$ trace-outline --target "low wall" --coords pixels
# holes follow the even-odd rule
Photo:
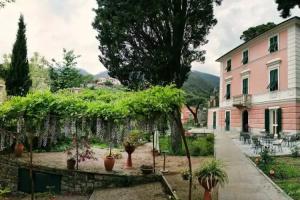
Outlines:
[[[84,193],[91,193],[95,189],[115,187],[124,187],[153,182],[162,181],[161,175],[154,174],[145,176],[140,175],[126,175],[111,173],[103,174],[93,173],[78,171],[73,171],[61,169],[56,169],[39,166],[34,166],[33,169],[36,172],[51,174],[61,176],[60,188],[61,192]],[[5,156],[0,156],[0,185],[9,187],[14,191],[18,191],[18,177],[19,169],[22,168],[29,169],[29,165],[22,164]]]

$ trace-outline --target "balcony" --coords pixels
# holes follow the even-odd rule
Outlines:
[[[237,107],[238,108],[249,108],[251,105],[251,95],[245,94],[247,95],[243,95],[235,96],[233,98],[233,106]]]

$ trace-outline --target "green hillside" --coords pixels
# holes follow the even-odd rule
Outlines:
[[[191,92],[195,94],[195,95],[208,96],[214,88],[218,88],[219,86],[219,78],[220,77],[209,74],[197,71],[192,71],[189,76],[188,80],[184,83],[183,88],[186,92]]]

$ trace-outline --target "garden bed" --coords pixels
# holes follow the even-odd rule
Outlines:
[[[214,135],[212,134],[205,134],[207,135],[199,136],[187,136],[187,141],[191,155],[194,156],[210,156],[214,155]],[[160,139],[160,150],[163,151],[167,150],[169,155],[174,155],[173,151],[172,153],[171,146],[171,140],[170,136],[161,136]],[[185,156],[186,155],[184,147],[184,145],[182,145],[182,149],[176,154],[175,155],[183,156]]]
[[[266,165],[258,164],[258,167],[267,175],[282,189],[291,197],[295,200],[300,200],[300,158],[295,157],[297,158],[286,156],[282,156],[278,157],[272,157],[272,161],[268,164]],[[274,170],[274,175],[270,175],[270,170]],[[256,158],[252,158],[253,161]]]

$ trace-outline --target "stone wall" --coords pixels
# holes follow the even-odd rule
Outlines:
[[[34,166],[33,171],[57,175],[61,176],[61,192],[89,193],[96,189],[102,188],[119,187],[124,187],[153,182],[162,181],[162,177],[159,175],[135,176],[111,173],[103,174],[84,172],[78,171],[73,171],[61,169],[56,169],[38,166]],[[10,187],[14,191],[18,191],[18,172],[19,168],[24,168],[29,169],[28,165],[22,164],[16,161],[12,160],[5,156],[0,156],[0,185]]]

